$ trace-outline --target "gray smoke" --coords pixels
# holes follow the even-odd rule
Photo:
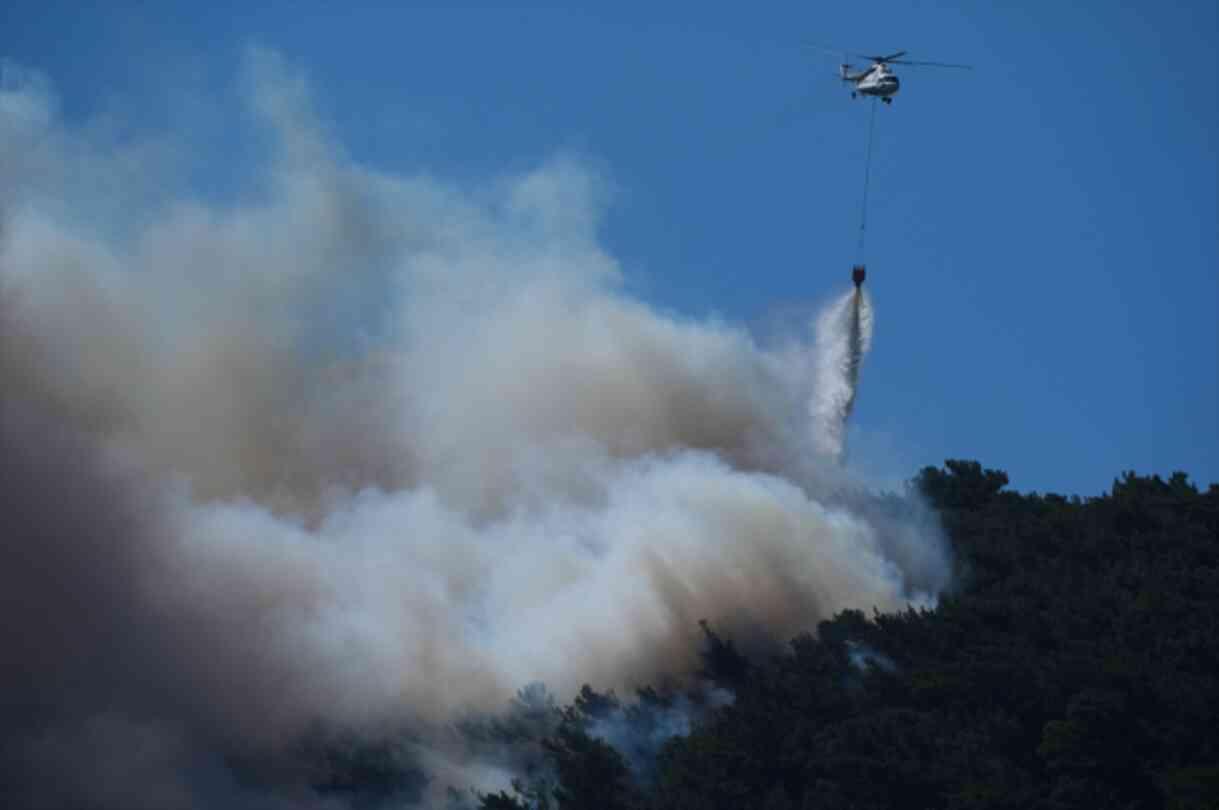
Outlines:
[[[561,158],[471,192],[430,178],[396,176],[353,163],[314,117],[306,82],[271,53],[250,53],[242,101],[273,144],[269,161],[234,203],[205,202],[175,183],[191,144],[170,139],[126,140],[60,120],[48,82],[10,65],[0,83],[0,490],[6,522],[0,549],[1,692],[0,774],[9,807],[345,807],[350,770],[420,803],[440,803],[447,785],[504,788],[518,761],[453,731],[455,719],[503,709],[522,686],[540,680],[563,702],[585,682],[627,693],[638,684],[691,677],[698,670],[699,619],[746,644],[780,643],[841,608],[888,609],[932,601],[949,576],[944,542],[917,503],[896,512],[875,508],[826,450],[825,424],[807,413],[832,384],[812,345],[772,351],[731,325],[663,315],[623,292],[619,267],[598,242],[608,185],[579,159]]]
[[[897,665],[890,657],[863,642],[848,640],[845,643],[848,653],[848,657],[851,664],[861,671],[867,671],[871,666],[886,672],[893,672],[897,670]]]
[[[713,687],[692,693],[701,699],[696,703],[689,694],[680,694],[659,699],[642,699],[626,705],[616,702],[600,715],[589,719],[585,731],[592,737],[602,740],[619,752],[636,778],[645,783],[649,782],[660,750],[671,738],[686,736],[704,716],[715,709],[732,703],[736,697],[726,689]]]

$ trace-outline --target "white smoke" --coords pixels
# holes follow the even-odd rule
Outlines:
[[[13,725],[0,746],[0,774],[19,772],[17,799],[34,805],[98,794],[96,767],[50,790],[38,777],[106,743],[108,729],[156,750],[113,765],[103,805],[204,806],[240,791],[212,773],[221,754],[270,750],[320,724],[376,736],[404,726],[436,730],[458,715],[501,707],[522,685],[538,680],[566,700],[584,683],[619,689],[695,672],[702,618],[728,636],[780,643],[842,608],[891,609],[932,600],[949,575],[945,547],[931,521],[873,513],[833,462],[841,454],[846,342],[836,321],[797,352],[768,351],[740,328],[661,314],[622,292],[620,267],[598,242],[608,185],[578,159],[561,158],[473,193],[430,179],[386,174],[350,161],[316,121],[304,80],[271,54],[254,52],[246,68],[249,107],[274,137],[273,160],[238,203],[207,203],[172,185],[148,155],[177,155],[186,144],[118,144],[62,122],[46,82],[27,72],[8,70],[0,94],[0,375],[6,404],[37,415],[38,430],[13,430],[14,459],[60,453],[91,459],[40,477],[71,513],[118,515],[55,531],[67,559],[77,547],[126,549],[89,567],[88,582],[115,582],[88,607],[93,622],[48,631],[44,658],[58,668],[75,659],[73,634],[127,634],[140,649],[35,735]],[[416,731],[431,773],[482,779],[498,770],[426,731]],[[50,504],[4,538],[6,559],[35,556],[57,509]],[[48,602],[72,596],[41,591],[1,629],[11,649]],[[114,787],[135,766],[157,769],[158,800]],[[6,497],[25,498],[25,467],[6,477]],[[9,685],[16,704],[51,685]],[[864,306],[862,352],[871,336],[870,307]],[[127,499],[140,519],[113,505]]]

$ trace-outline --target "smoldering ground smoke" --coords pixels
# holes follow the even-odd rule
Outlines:
[[[0,351],[4,593],[0,768],[10,805],[74,807],[344,806],[343,793],[322,791],[310,740],[391,741],[409,762],[414,798],[435,804],[448,784],[504,787],[517,755],[452,732],[455,719],[501,710],[524,684],[540,681],[565,701],[586,681],[606,690],[690,675],[698,666],[699,619],[748,644],[778,643],[841,608],[886,609],[932,599],[947,577],[946,551],[932,522],[912,504],[899,516],[871,508],[825,446],[826,423],[808,417],[824,382],[811,344],[770,350],[731,325],[662,315],[625,292],[619,268],[597,240],[608,186],[579,159],[562,158],[475,190],[376,171],[352,161],[315,120],[305,81],[270,53],[252,52],[243,71],[243,101],[272,145],[267,163],[233,202],[206,201],[173,184],[192,152],[187,139],[122,140],[60,120],[49,85],[28,71],[7,70],[0,98]]]

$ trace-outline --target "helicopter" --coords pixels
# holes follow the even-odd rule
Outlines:
[[[848,63],[841,64],[839,75],[842,81],[852,83],[851,97],[856,98],[860,95],[877,97],[886,104],[891,104],[894,96],[900,88],[900,80],[889,66],[894,64],[972,69],[970,65],[937,62],[904,60],[900,58],[905,55],[907,51],[899,51],[887,56],[876,56],[857,54],[847,54],[857,58],[869,60],[872,64],[865,69],[853,72],[853,66]]]

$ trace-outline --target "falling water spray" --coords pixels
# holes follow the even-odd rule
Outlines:
[[[815,355],[817,387],[810,405],[814,440],[819,450],[841,463],[845,460],[846,451],[845,438],[847,421],[852,413],[857,394],[861,364],[871,345],[873,324],[873,312],[870,298],[860,285],[850,293],[835,300],[820,313],[815,324]]]
[[[844,409],[844,420],[850,416],[856,398],[860,367],[864,353],[868,350],[865,340],[863,322],[867,305],[861,286],[856,288],[851,300],[848,321],[848,339],[847,366],[846,370],[849,396]],[[867,339],[870,343],[870,327]]]

